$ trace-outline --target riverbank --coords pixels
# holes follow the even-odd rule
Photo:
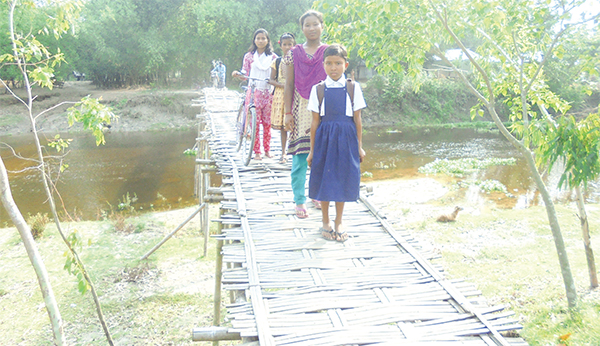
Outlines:
[[[74,132],[82,130],[76,124],[72,127],[68,126],[66,113],[68,108],[85,96],[89,95],[95,98],[101,98],[101,102],[111,107],[118,118],[110,124],[110,131],[140,131],[191,128],[196,125],[196,116],[198,109],[191,106],[191,99],[198,97],[199,92],[194,90],[173,90],[144,88],[112,89],[106,90],[97,88],[88,81],[67,81],[62,88],[47,89],[33,88],[33,95],[38,95],[33,103],[34,116],[42,111],[66,102],[41,116],[37,121],[39,131],[52,134],[60,132]],[[31,132],[31,127],[27,113],[27,109],[23,104],[8,93],[1,93],[0,98],[0,136],[14,135]],[[19,89],[14,91],[21,99],[26,97],[25,90]]]
[[[100,98],[102,103],[111,107],[118,118],[110,125],[110,131],[155,131],[190,128],[195,126],[198,109],[191,106],[190,100],[199,96],[199,91],[188,89],[161,89],[146,87],[119,89],[99,89],[89,81],[65,81],[63,88],[33,88],[33,94],[36,98],[33,104],[34,116],[42,111],[66,102],[41,116],[37,121],[39,131],[50,134],[81,131],[81,127],[76,124],[72,127],[68,126],[66,112],[73,103],[88,95],[94,98]],[[369,107],[363,116],[365,128],[390,127],[394,128],[400,126],[405,129],[418,128],[425,124],[432,128],[447,127],[460,128],[464,127],[496,130],[495,125],[488,119],[471,120],[469,114],[469,102],[463,102],[455,111],[463,115],[431,121],[414,121],[398,115],[403,111],[408,112],[413,118],[425,110],[414,109],[405,104],[403,109],[392,107],[380,102],[395,102],[385,99],[375,80],[367,91]],[[0,137],[32,132],[26,107],[9,93],[0,93]],[[13,91],[22,99],[26,99],[25,89],[17,89]],[[422,104],[418,99],[414,104]]]

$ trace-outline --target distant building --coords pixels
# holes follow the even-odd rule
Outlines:
[[[353,77],[354,79],[359,82],[366,82],[372,78],[373,76],[377,74],[374,70],[366,66],[366,63],[361,59],[356,66],[352,69]]]

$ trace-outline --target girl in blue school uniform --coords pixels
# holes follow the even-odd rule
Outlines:
[[[347,53],[343,46],[335,44],[328,47],[324,53],[324,68],[327,75],[326,80],[312,87],[308,104],[308,110],[312,112],[310,151],[306,161],[311,167],[309,186],[309,197],[321,201],[322,213],[322,226],[319,230],[324,238],[342,242],[348,239],[342,223],[342,217],[345,202],[356,201],[359,197],[360,173],[360,164],[366,155],[362,147],[362,128],[361,111],[366,105],[359,83],[347,81],[344,72],[348,66]],[[329,202],[335,202],[336,215],[333,225],[329,217]]]

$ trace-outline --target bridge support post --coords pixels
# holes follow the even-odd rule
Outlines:
[[[204,236],[204,241],[203,256],[206,257],[207,256],[209,236],[210,232],[209,219],[209,208],[206,208],[203,212],[203,227],[205,231]],[[202,203],[206,203],[206,198],[208,190],[210,187],[210,171],[206,169],[207,167],[202,166],[201,170],[204,182],[203,184],[202,199]],[[210,158],[210,150],[208,140],[208,134],[204,138],[204,159],[207,160]]]
[[[196,139],[198,151],[197,153],[196,160],[197,166],[195,178],[196,192],[197,193],[200,205],[207,202],[206,200],[207,192],[210,186],[210,175],[211,167],[204,167],[212,163],[209,161],[210,155],[210,149],[208,143],[208,133],[206,133],[207,117],[208,113],[204,113],[196,117],[199,119],[198,126],[198,136]],[[200,220],[201,229],[204,235],[203,257],[207,257],[208,247],[208,242],[210,230],[209,223],[209,211],[207,207],[199,216]]]
[[[221,320],[221,303],[222,297],[221,293],[222,285],[221,279],[222,273],[223,260],[222,251],[223,245],[223,241],[220,237],[217,241],[216,253],[215,272],[214,304],[214,313],[213,326],[220,326]],[[217,222],[217,234],[221,235],[223,226],[222,222]],[[219,210],[219,219],[221,219],[224,214],[224,211],[221,207]],[[213,345],[217,346],[219,341],[214,341]]]

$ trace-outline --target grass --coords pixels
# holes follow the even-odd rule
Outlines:
[[[556,205],[574,279],[577,285],[579,302],[578,309],[571,315],[568,310],[564,287],[553,239],[547,222],[544,206],[518,210],[491,209],[483,213],[461,214],[457,222],[453,224],[440,224],[432,220],[414,222],[407,226],[418,237],[433,245],[441,255],[441,263],[451,278],[466,278],[477,285],[491,304],[503,304],[515,313],[524,329],[518,333],[532,345],[600,345],[600,289],[590,290],[587,266],[575,207],[570,205]],[[600,210],[596,205],[588,206],[588,215],[592,232],[592,244],[597,250],[600,243]]]
[[[0,127],[4,127],[5,126],[9,127],[18,124],[25,119],[20,115],[3,115],[5,116],[0,116]]]
[[[90,239],[92,244],[84,248],[81,255],[94,281],[110,331],[116,344],[123,345],[203,345],[191,341],[191,328],[212,325],[214,273],[215,241],[210,240],[207,258],[202,257],[203,238],[197,218],[191,221],[145,261],[138,260],[142,256],[195,210],[196,206],[174,211],[150,213],[128,219],[127,223],[144,225],[143,231],[130,233],[116,231],[112,220],[64,224],[67,229],[80,231],[85,244]],[[35,275],[17,231],[13,227],[0,231],[0,340],[2,345],[52,345],[52,336],[48,318]],[[44,260],[63,319],[68,343],[72,345],[106,345],[106,340],[98,319],[89,292],[82,296],[77,290],[77,279],[63,270],[65,247],[53,225],[49,225],[38,243],[39,250]],[[212,205],[209,218],[216,218],[217,207]],[[216,231],[216,224],[211,224],[212,231]]]
[[[449,278],[464,278],[476,284],[491,305],[506,305],[507,310],[513,311],[524,328],[518,333],[532,345],[600,345],[600,290],[591,291],[575,207],[570,205],[556,205],[574,277],[579,293],[579,304],[577,312],[569,313],[553,241],[543,207],[509,210],[488,207],[479,213],[466,209],[453,224],[441,224],[426,218],[404,225],[418,238],[431,245],[442,257],[436,261],[443,266]],[[193,220],[145,261],[140,262],[139,258],[191,213],[196,208],[146,214],[125,220],[128,224],[143,225],[141,233],[116,231],[112,221],[81,222],[64,225],[81,233],[85,241],[92,240],[92,245],[84,249],[82,256],[94,279],[108,324],[117,345],[192,345],[190,334],[192,327],[212,325],[212,294],[214,279],[215,241],[209,242],[209,255],[203,259],[201,251],[203,243],[197,220]],[[7,345],[52,345],[52,337],[47,316],[36,279],[18,234],[14,228],[0,230],[0,340]],[[49,225],[38,244],[51,278],[54,291],[62,314],[69,345],[105,345],[106,341],[96,316],[89,293],[83,296],[77,291],[75,278],[62,269],[65,259],[62,255],[65,249],[53,225]],[[592,244],[597,250],[600,243],[600,208],[596,205],[588,205],[588,212],[591,223]],[[412,213],[413,209],[405,206],[397,210],[398,215]],[[216,206],[211,206],[211,219],[216,218]],[[568,335],[563,342],[559,337]],[[132,272],[135,267],[142,272]]]
[[[436,157],[435,161],[429,163],[423,166],[419,167],[418,172],[425,174],[446,174],[452,176],[459,177],[485,169],[491,166],[506,165],[516,165],[516,159],[514,158],[503,159],[505,158],[488,158],[484,159],[470,158],[464,158],[452,160],[444,159],[437,159]]]

